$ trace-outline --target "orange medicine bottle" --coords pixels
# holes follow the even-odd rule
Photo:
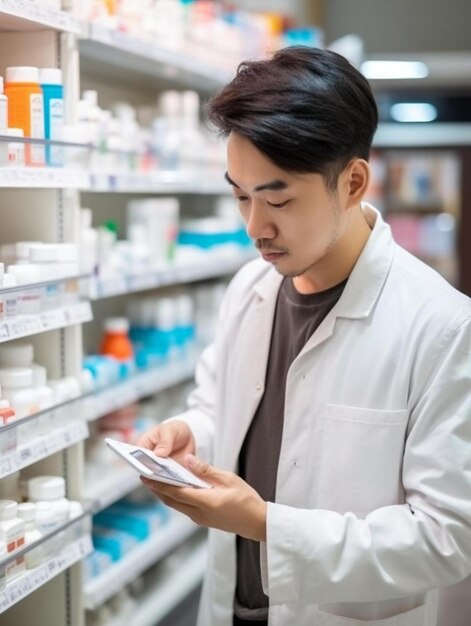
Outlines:
[[[8,67],[6,71],[5,94],[8,99],[8,126],[22,129],[26,138],[45,139],[44,122],[44,106],[42,89],[39,83],[39,71],[37,67],[21,66],[17,67]],[[31,144],[25,146],[25,165],[43,166],[45,161],[45,145]]]
[[[116,359],[123,362],[132,360],[134,353],[132,344],[128,336],[129,328],[129,321],[125,318],[114,317],[106,319],[104,325],[105,333],[100,347],[100,351],[102,355],[114,357]]]

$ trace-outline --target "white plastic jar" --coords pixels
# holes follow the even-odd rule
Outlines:
[[[18,418],[26,417],[39,411],[38,399],[38,395],[33,385],[33,369],[24,367],[12,367],[10,368],[0,368],[0,383],[2,390],[2,399],[8,400],[15,411]]]
[[[45,367],[33,362],[34,358],[34,351],[32,343],[20,342],[11,342],[4,345],[0,346],[0,368],[7,368],[11,367],[20,368],[30,368],[33,373],[33,385],[38,395],[37,403],[40,410],[44,410],[50,407],[56,403],[53,391],[47,384],[47,371]]]
[[[26,546],[41,539],[43,535],[36,527],[36,506],[33,502],[18,503],[18,517],[24,521],[25,525],[25,540]],[[25,554],[26,568],[30,569],[41,564],[45,557],[42,546],[38,546]]]
[[[43,502],[47,502],[54,514],[56,519],[56,524],[60,525],[64,524],[69,520],[70,512],[70,502],[65,496],[65,481],[63,477],[57,476],[39,476],[30,479],[28,482],[28,497],[30,501],[38,503]]]

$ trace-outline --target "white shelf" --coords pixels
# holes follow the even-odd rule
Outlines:
[[[95,609],[103,603],[147,569],[165,556],[197,530],[198,526],[182,515],[173,512],[167,524],[153,533],[150,539],[139,544],[125,557],[111,566],[98,577],[87,582],[84,589],[85,605],[87,609]]]
[[[141,372],[124,382],[90,395],[83,398],[82,416],[91,421],[99,418],[140,399],[157,393],[167,388],[191,379],[194,375],[197,359],[196,351],[190,354],[187,358]]]
[[[257,257],[252,250],[230,258],[215,254],[208,253],[208,258],[189,265],[177,264],[153,273],[130,276],[119,276],[106,280],[90,279],[87,295],[94,300],[162,287],[224,276],[235,272],[248,262]]]
[[[62,308],[31,315],[22,315],[7,321],[0,323],[0,343],[32,335],[51,330],[87,322],[92,319],[92,312],[90,302],[86,301],[82,301]]]
[[[0,188],[45,189],[65,188],[70,189],[88,189],[90,186],[90,178],[88,172],[79,170],[64,168],[36,167],[38,168],[31,167],[15,168],[6,167],[0,169]]]
[[[373,148],[412,148],[466,146],[471,145],[471,123],[383,123],[379,125],[373,141]]]
[[[125,172],[112,174],[91,172],[89,182],[84,189],[95,192],[120,193],[142,193],[173,194],[177,193],[200,194],[229,194],[229,188],[222,175],[224,165],[221,164],[220,173],[208,174],[208,168],[203,168],[201,172],[193,171],[168,171],[158,170],[146,172]]]
[[[92,543],[90,535],[86,535],[68,545],[56,556],[48,560],[37,567],[27,571],[7,584],[5,588],[0,591],[0,613],[2,613],[24,598],[56,576],[87,556],[93,549]]]
[[[18,449],[2,456],[0,459],[0,479],[24,468],[55,453],[65,449],[87,438],[89,433],[88,425],[83,419],[77,419],[63,428],[41,437],[34,441],[19,447]],[[21,420],[17,423],[21,426]]]
[[[133,615],[133,626],[155,626],[187,597],[202,581],[206,565],[207,555],[207,545],[203,543],[195,548],[191,554],[183,559],[177,570],[172,573],[154,589],[143,598],[139,600],[138,605]]]
[[[90,67],[95,70],[107,71],[108,77],[117,76],[123,77],[123,72],[137,74],[144,77],[165,78],[183,83],[204,90],[213,90],[230,80],[231,72],[220,67],[209,65],[187,53],[158,46],[153,42],[139,39],[122,32],[108,29],[98,24],[90,24],[86,35],[79,43],[81,60],[85,59],[90,61]]]
[[[0,30],[19,31],[30,30],[28,31],[38,30],[46,28],[64,32],[69,32],[81,35],[82,29],[81,23],[71,15],[63,11],[59,11],[43,6],[39,3],[29,0],[0,0]]]
[[[113,465],[110,472],[104,474],[100,473],[100,481],[95,481],[90,485],[85,487],[85,498],[94,502],[94,513],[105,508],[113,503],[129,494],[141,485],[138,474],[132,469],[123,464],[123,466]]]

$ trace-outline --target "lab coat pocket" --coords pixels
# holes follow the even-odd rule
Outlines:
[[[429,621],[428,616],[427,607],[423,605],[416,608],[399,614],[394,616],[382,619],[366,620],[343,617],[327,613],[317,608],[314,624],[317,626],[435,626],[436,620]]]
[[[327,404],[324,411],[320,463],[318,481],[318,508],[323,508],[341,513],[351,512],[361,517],[380,507],[402,503],[403,499],[401,476],[401,471],[408,414],[408,410],[382,410],[331,404]]]

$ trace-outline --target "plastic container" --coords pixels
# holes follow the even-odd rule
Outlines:
[[[18,439],[18,433],[16,428],[7,429],[2,431],[2,427],[16,420],[17,416],[7,400],[2,399],[0,402],[0,455],[5,455],[16,450]],[[0,497],[2,497],[1,490],[0,491]]]
[[[6,543],[8,553],[11,553],[25,545],[25,526],[24,521],[17,516],[17,503],[12,500],[0,500],[0,540]]]
[[[55,140],[60,140],[63,134],[64,116],[64,107],[62,73],[61,70],[56,68],[43,68],[39,70],[39,81],[42,88],[44,101],[44,130],[46,139]],[[52,145],[46,145],[46,164],[52,166],[62,166],[64,163],[64,155],[62,146]]]
[[[8,121],[8,99],[4,92],[4,82],[3,77],[0,77],[0,135],[7,135]],[[8,143],[2,140],[0,143],[0,166],[4,166],[8,164]]]
[[[105,333],[100,348],[100,354],[110,356],[122,362],[132,361],[134,354],[133,346],[128,336],[129,328],[129,321],[125,318],[107,318],[104,325]]]
[[[8,142],[7,149],[7,158],[8,166],[13,167],[21,167],[25,165],[25,144],[23,143],[11,141],[12,142]],[[8,136],[15,137],[24,137],[24,132],[22,128],[17,128],[9,127],[6,133]]]
[[[43,535],[36,527],[36,505],[33,503],[27,502],[18,504],[18,517],[24,521],[25,525],[25,540],[26,546],[41,539]],[[26,553],[25,556],[26,568],[29,569],[36,567],[42,563],[45,558],[43,545],[38,547]]]
[[[30,501],[38,503],[41,502],[47,502],[55,516],[56,524],[64,524],[69,520],[70,510],[70,505],[69,501],[65,496],[65,483],[64,478],[57,476],[40,476],[29,479],[28,483],[28,496]]]
[[[33,362],[34,353],[32,344],[23,342],[11,342],[0,347],[0,367],[6,368],[11,367],[30,368],[33,373],[33,386],[38,395],[37,402],[39,410],[44,410],[55,404],[55,400],[53,391],[47,384],[47,372],[46,368]]]
[[[18,314],[23,315],[35,314],[41,312],[41,288],[29,287],[20,292],[18,299]],[[39,265],[26,263],[24,264],[12,265],[8,266],[8,273],[15,277],[17,285],[31,285],[41,281],[41,270]]]
[[[22,67],[7,67],[6,74],[5,94],[8,98],[8,126],[22,129],[26,138],[45,139],[44,126],[44,106],[42,89],[39,83],[39,70],[35,67],[20,66]],[[26,145],[25,152],[25,161],[26,165],[43,166],[45,161],[44,145]]]
[[[10,319],[18,317],[19,307],[19,294],[16,290],[11,292],[7,292],[4,297],[4,314],[6,319]],[[17,285],[16,277],[12,274],[6,273],[3,279],[3,288],[5,289],[10,288],[18,286]]]
[[[0,368],[0,384],[2,388],[2,399],[8,400],[15,411],[19,419],[33,414],[39,411],[38,399],[36,391],[33,386],[33,370],[30,368]]]

